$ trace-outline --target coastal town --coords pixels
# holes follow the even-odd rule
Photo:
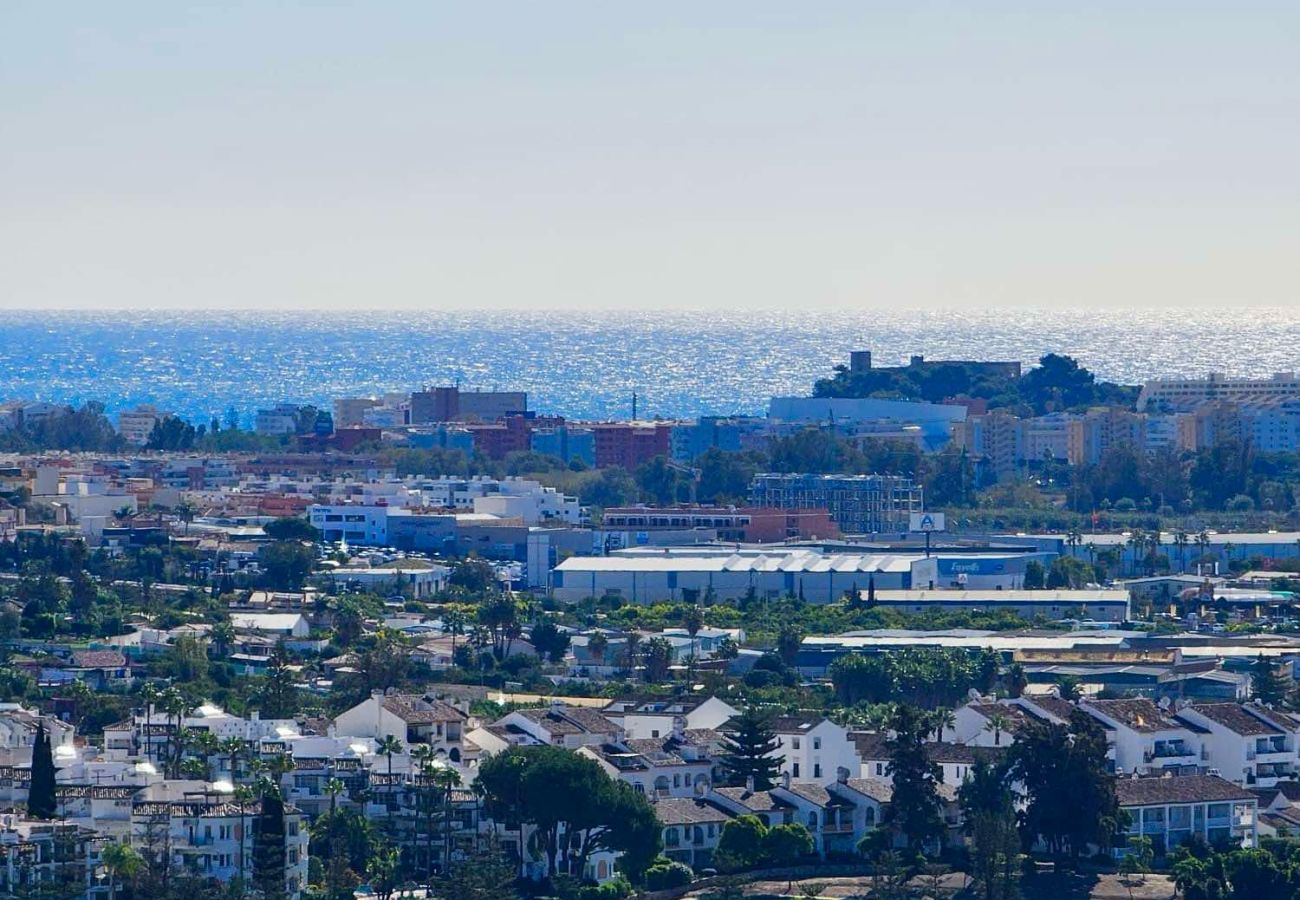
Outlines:
[[[1212,879],[1261,867],[1284,884],[1300,823],[1300,382],[1293,374],[1160,378],[1132,386],[1103,382],[1066,355],[1021,362],[926,360],[881,367],[862,349],[798,397],[772,397],[765,416],[642,419],[631,396],[626,420],[581,422],[530,408],[527,393],[424,386],[381,396],[299,400],[197,423],[149,404],[116,410],[14,397],[0,405],[0,895],[30,897],[512,897],[734,896],[776,881],[787,895],[839,878],[865,896],[1064,896],[1061,879],[1088,877],[1208,898]]]

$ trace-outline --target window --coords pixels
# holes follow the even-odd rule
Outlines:
[[[801,749],[801,741],[799,737],[793,737],[792,740],[792,749],[797,750]]]
[[[813,750],[821,750],[821,737],[813,737]]]
[[[797,778],[800,776],[800,766],[798,762],[792,763],[792,777]]]
[[[822,768],[820,763],[815,763],[813,769],[813,778],[822,778]]]
[[[678,831],[675,827],[666,829],[664,833],[664,842],[666,847],[675,847],[679,845],[679,838]]]
[[[883,777],[884,773],[884,764],[879,762],[875,763],[875,774],[879,777]]]

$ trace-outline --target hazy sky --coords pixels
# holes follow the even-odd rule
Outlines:
[[[71,2],[3,0],[0,16],[0,308],[229,307],[268,309],[678,308],[1062,305],[1299,304],[1300,222],[1300,3],[875,3],[869,2],[509,3]]]

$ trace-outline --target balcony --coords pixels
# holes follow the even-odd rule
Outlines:
[[[821,830],[823,834],[835,834],[852,833],[853,829],[853,822],[829,822],[822,825]]]
[[[1177,742],[1157,742],[1152,749],[1144,754],[1144,759],[1148,762],[1156,760],[1195,758],[1201,755],[1196,748]]]

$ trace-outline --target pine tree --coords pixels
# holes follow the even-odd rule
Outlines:
[[[1261,654],[1252,665],[1251,679],[1254,698],[1257,702],[1272,706],[1281,706],[1285,703],[1288,693],[1285,678],[1277,670],[1273,662]]]
[[[33,746],[28,811],[31,818],[49,820],[57,815],[56,787],[56,778],[50,741],[42,722],[38,727]]]
[[[774,733],[770,730],[768,718],[752,707],[747,709],[733,721],[733,729],[724,739],[721,763],[731,784],[738,786],[746,785],[751,777],[755,790],[768,790],[772,788],[784,760],[783,756],[773,754],[780,747]]]
[[[931,761],[923,743],[930,724],[915,708],[899,704],[890,725],[895,736],[887,743],[890,755],[888,770],[893,782],[893,794],[886,813],[886,822],[905,837],[909,850],[922,850],[930,840],[942,837],[944,828],[940,813],[937,785],[943,779],[940,767]]]
[[[286,856],[285,841],[286,831],[283,801],[278,787],[268,785],[261,798],[261,809],[257,817],[253,845],[253,884],[266,900],[282,900],[286,895]]]

